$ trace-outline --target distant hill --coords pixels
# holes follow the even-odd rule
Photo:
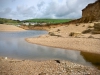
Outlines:
[[[23,20],[23,22],[32,22],[39,23],[43,23],[56,24],[63,23],[71,21],[71,19],[30,19],[26,20]]]
[[[0,24],[9,23],[20,23],[20,21],[19,20],[15,20],[3,18],[0,18]]]

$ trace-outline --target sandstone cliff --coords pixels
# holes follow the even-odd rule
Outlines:
[[[94,3],[88,4],[88,6],[82,10],[82,17],[79,19],[71,21],[70,23],[78,23],[76,22],[82,23],[86,23],[94,21],[99,21],[100,19],[100,0],[98,0]]]
[[[96,1],[95,3],[89,4],[86,8],[82,10],[82,17],[79,22],[87,22],[96,21],[100,20],[100,0]]]

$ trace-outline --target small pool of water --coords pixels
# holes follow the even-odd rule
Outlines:
[[[48,47],[34,44],[29,43],[25,41],[25,38],[30,37],[34,37],[44,34],[48,33],[45,31],[35,31],[31,30],[33,31],[29,31],[13,32],[0,32],[0,56],[8,57],[12,58],[23,59],[38,60],[52,60],[50,59],[59,60],[67,60],[78,63],[86,65],[90,65],[91,66],[96,65],[92,63],[94,62],[89,60],[91,59],[95,59],[94,58],[90,56],[92,55],[90,53],[89,55],[91,58],[86,59],[88,58],[87,57],[88,53],[86,56],[86,53],[78,51],[68,50],[57,48]],[[100,57],[96,57],[99,59],[100,59]],[[100,65],[100,62],[97,63]]]

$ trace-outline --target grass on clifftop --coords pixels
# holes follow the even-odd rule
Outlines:
[[[71,21],[71,19],[30,19],[26,20],[23,20],[23,22],[30,22],[39,23],[43,23],[56,24],[63,23]]]

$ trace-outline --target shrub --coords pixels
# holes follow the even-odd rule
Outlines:
[[[57,32],[61,30],[59,29],[57,29]]]
[[[93,30],[89,29],[86,29],[88,30],[84,30],[82,33],[84,34],[89,33]]]
[[[0,20],[0,24],[3,24],[5,22],[1,21]]]
[[[94,23],[94,29],[99,29],[100,31],[100,23]]]
[[[88,26],[88,28],[93,28],[95,26],[90,26],[92,25]]]
[[[74,34],[74,32],[72,32],[68,35],[71,36],[75,35]]]
[[[93,34],[100,34],[100,31],[92,31]]]

